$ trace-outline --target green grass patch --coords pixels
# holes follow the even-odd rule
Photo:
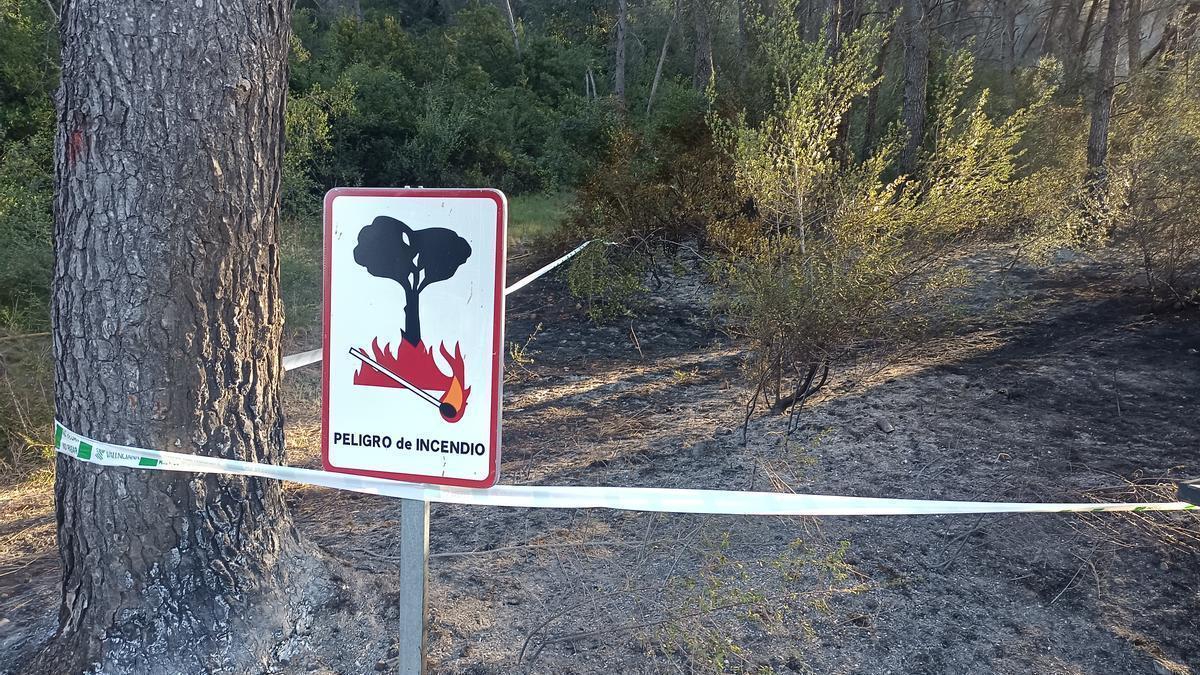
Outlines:
[[[510,244],[525,243],[545,238],[555,233],[564,221],[568,209],[574,200],[574,194],[569,192],[546,194],[528,194],[509,198],[509,221],[508,238]]]
[[[285,223],[281,230],[280,288],[285,315],[284,328],[284,351],[313,349],[319,346],[321,330],[322,280],[321,274],[322,268],[321,233],[319,224]]]

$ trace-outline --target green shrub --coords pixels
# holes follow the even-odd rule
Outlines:
[[[597,243],[581,251],[573,260],[567,275],[568,286],[572,294],[580,300],[589,319],[598,323],[605,323],[632,315],[638,300],[645,290],[642,280],[645,275],[646,258]]]
[[[0,309],[9,327],[18,330],[41,328],[48,323],[46,312],[53,259],[51,236],[53,187],[52,167],[52,133],[48,129],[33,137],[0,145],[0,243]]]
[[[625,124],[612,132],[605,157],[578,190],[576,202],[564,226],[564,243],[596,238],[622,244],[603,252],[595,251],[572,262],[572,290],[589,304],[589,316],[597,320],[623,315],[631,308],[625,303],[634,301],[644,284],[632,282],[632,277],[658,271],[657,261],[691,242],[704,249],[710,222],[731,219],[738,209],[729,160],[715,149],[704,118],[704,97],[668,87],[662,104],[640,130]],[[620,292],[596,293],[608,283]],[[596,298],[608,298],[598,306]]]
[[[1155,299],[1175,304],[1200,302],[1200,89],[1186,71],[1152,74],[1141,86],[1137,100],[1131,102],[1128,114],[1114,118],[1113,147],[1108,168],[1108,194],[1098,219],[1106,225],[1114,242],[1132,253],[1148,291]]]
[[[755,206],[754,216],[713,225],[713,238],[727,253],[717,275],[721,289],[717,307],[729,316],[731,329],[753,345],[749,368],[760,393],[773,394],[775,407],[784,408],[802,398],[816,370],[855,351],[879,347],[919,331],[947,308],[948,290],[962,279],[954,257],[968,241],[1000,232],[1020,211],[1023,180],[1018,174],[1019,140],[1034,108],[1025,109],[997,123],[986,112],[988,91],[966,98],[973,62],[963,53],[948,61],[944,85],[935,88],[930,117],[933,141],[921,161],[920,174],[887,179],[898,153],[900,134],[894,131],[862,162],[840,159],[835,151],[840,121],[850,114],[856,100],[875,87],[874,60],[886,27],[872,22],[846,37],[837,59],[831,58],[823,41],[804,42],[798,26],[777,14],[770,23],[759,22],[763,46],[776,76],[775,102],[761,121],[751,122],[745,113],[730,118],[714,114],[709,117],[715,135],[734,163],[736,189]]]

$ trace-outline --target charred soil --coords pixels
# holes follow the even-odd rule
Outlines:
[[[1191,515],[1135,514],[820,518],[760,518],[471,507],[434,504],[431,525],[430,667],[436,673],[791,672],[896,673],[1195,673],[1200,667],[1197,519]],[[510,298],[506,339],[524,348],[510,363],[505,393],[503,483],[724,488],[890,497],[1019,501],[1171,499],[1170,480],[1200,473],[1195,457],[1200,426],[1200,319],[1193,310],[1151,313],[1124,276],[1098,261],[1076,261],[1047,268],[1007,264],[998,253],[982,253],[970,262],[978,281],[965,306],[966,323],[890,360],[840,368],[800,415],[800,428],[788,435],[786,415],[755,415],[742,438],[741,349],[716,329],[698,274],[652,289],[649,302],[632,320],[601,328],[586,323],[562,286],[551,279]],[[295,638],[283,644],[271,671],[353,673],[391,670],[396,653],[394,582],[399,545],[399,503],[383,498],[290,485],[287,496],[299,529],[349,570],[338,601],[320,610]],[[4,489],[0,522],[0,671],[20,672],[23,661],[53,632],[58,574],[46,481]],[[287,376],[288,442],[293,464],[319,465],[319,370],[311,368]]]

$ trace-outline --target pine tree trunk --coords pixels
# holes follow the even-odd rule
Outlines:
[[[1087,146],[1088,180],[1097,195],[1102,193],[1106,176],[1104,166],[1108,149],[1108,134],[1111,118],[1114,87],[1114,73],[1124,6],[1124,0],[1109,0],[1100,56],[1100,61],[1096,78],[1090,129]]]
[[[915,172],[924,135],[926,120],[926,97],[928,77],[929,39],[925,5],[922,0],[903,0],[902,23],[905,35],[904,64],[904,83],[902,107],[902,119],[908,135],[900,157],[900,171],[905,174],[911,174]]]
[[[1017,11],[1016,0],[1001,0],[1001,9],[1004,21],[1003,42],[1004,86],[1009,95],[1015,95],[1015,84],[1014,77],[1017,65]]]
[[[827,58],[834,63],[840,61],[842,45],[848,35],[858,28],[860,13],[858,0],[826,0],[826,4],[828,16],[826,52]],[[849,161],[852,153],[849,144],[851,114],[846,113],[838,122],[832,146],[832,153],[841,166],[845,166]]]
[[[1091,0],[1086,18],[1082,27],[1082,31],[1078,33],[1078,37],[1071,37],[1074,41],[1068,58],[1064,64],[1067,86],[1073,88],[1083,81],[1083,75],[1088,60],[1087,56],[1091,45],[1091,33],[1101,0]],[[1077,14],[1072,17],[1068,17],[1074,35]]]
[[[58,102],[53,322],[57,416],[65,426],[84,435],[119,444],[263,462],[282,462],[278,209],[291,2],[252,0],[162,3],[95,0],[65,2],[62,11],[62,81]],[[312,552],[294,533],[280,483],[261,479],[96,467],[58,456],[55,489],[63,588],[58,631],[34,669],[49,672],[237,672],[262,671],[281,635],[291,634],[292,608],[324,591]]]

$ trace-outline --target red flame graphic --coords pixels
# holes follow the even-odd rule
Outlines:
[[[456,422],[463,417],[471,388],[462,386],[465,382],[465,361],[457,342],[452,355],[444,344],[439,344],[439,351],[452,370],[450,374],[443,373],[435,359],[432,348],[427,348],[422,341],[415,346],[403,339],[399,342],[394,355],[389,342],[381,351],[376,337],[371,344],[374,359],[383,367],[423,390],[443,392],[439,402],[450,404],[450,408],[443,407],[443,411],[453,409],[455,414],[448,416],[443,412],[443,417],[449,422]],[[366,363],[361,363],[354,376],[354,384],[359,385],[398,388],[406,387]]]

